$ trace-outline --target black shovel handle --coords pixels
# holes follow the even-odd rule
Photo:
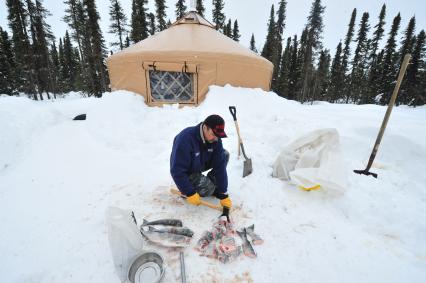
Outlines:
[[[236,107],[234,106],[229,106],[229,110],[232,116],[233,116],[233,120],[235,121],[237,120],[236,115]]]

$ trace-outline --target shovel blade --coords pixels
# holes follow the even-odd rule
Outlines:
[[[244,161],[243,168],[243,178],[247,176],[252,173],[253,170],[252,165],[252,161],[251,159],[247,159]]]

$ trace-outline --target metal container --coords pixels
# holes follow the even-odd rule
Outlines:
[[[164,276],[165,270],[164,265],[163,267],[164,262],[163,258],[158,253],[152,252],[144,252],[135,259],[131,265],[128,272],[128,278],[131,283],[157,283],[161,282]]]

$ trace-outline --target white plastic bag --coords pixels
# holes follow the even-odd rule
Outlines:
[[[142,237],[138,229],[131,216],[131,211],[123,210],[116,207],[108,207],[106,214],[106,222],[108,226],[108,236],[114,264],[117,274],[122,283],[127,280],[128,270],[134,258],[142,252]]]
[[[341,156],[339,141],[339,135],[336,129],[321,129],[309,133],[299,138],[288,145],[284,148],[276,160],[273,166],[273,176],[283,180],[287,180],[296,185],[305,188],[310,188],[318,186],[328,191],[337,191],[341,193],[345,190],[347,180],[345,168],[343,160]]]

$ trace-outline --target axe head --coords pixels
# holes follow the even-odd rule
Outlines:
[[[374,177],[375,178],[377,178],[378,175],[376,173],[370,172],[366,169],[362,170],[352,170],[355,172],[353,173],[366,175],[368,176],[370,175]]]

